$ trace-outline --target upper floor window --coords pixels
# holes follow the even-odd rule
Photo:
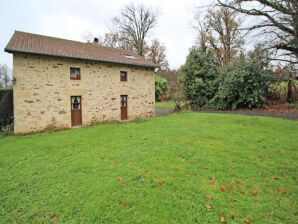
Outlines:
[[[127,81],[127,72],[125,71],[120,71],[120,81]]]
[[[70,79],[73,80],[80,80],[81,79],[80,74],[80,68],[70,68]]]

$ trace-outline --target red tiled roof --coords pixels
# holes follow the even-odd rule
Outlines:
[[[158,67],[158,65],[128,50],[119,49],[107,47],[100,46],[92,43],[86,43],[75,41],[52,37],[17,31],[15,32],[5,49],[6,52],[12,53],[16,53],[18,52],[35,54],[55,56],[70,58],[82,59],[116,63],[123,64],[134,65],[146,67]],[[131,59],[124,56],[127,55],[135,57],[137,59]]]

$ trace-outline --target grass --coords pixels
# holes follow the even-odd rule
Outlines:
[[[175,103],[172,101],[163,101],[161,102],[156,102],[155,104],[155,108],[158,109],[174,109],[175,107]]]
[[[230,115],[195,113],[185,113],[166,116],[139,123],[101,125],[58,132],[23,136],[0,137],[0,223],[220,223],[221,215],[230,223],[258,223],[262,224],[285,223],[297,223],[298,182],[297,177],[298,122],[280,119]]]

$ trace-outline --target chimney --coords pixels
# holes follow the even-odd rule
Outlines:
[[[99,38],[95,37],[94,38],[93,44],[94,42],[94,44],[98,44],[99,40]]]

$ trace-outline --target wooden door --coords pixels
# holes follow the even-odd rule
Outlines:
[[[82,125],[82,111],[81,100],[81,96],[71,96],[71,118],[72,126],[78,126]]]
[[[127,112],[127,95],[121,95],[120,98],[121,114],[121,120],[127,120],[128,117]]]

